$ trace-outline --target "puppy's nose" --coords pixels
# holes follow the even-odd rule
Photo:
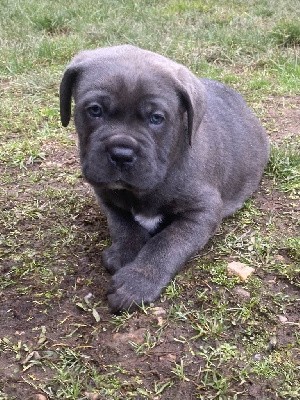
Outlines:
[[[128,166],[133,164],[136,160],[136,156],[135,152],[132,148],[121,146],[113,146],[108,150],[109,158],[112,163],[117,165],[119,166],[128,165]]]

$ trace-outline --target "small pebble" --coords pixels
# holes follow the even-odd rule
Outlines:
[[[48,400],[48,397],[46,395],[42,394],[37,394],[35,395],[28,400]]]
[[[242,281],[246,281],[253,273],[255,270],[255,269],[243,263],[234,261],[230,263],[228,263],[227,268],[228,273],[234,275],[238,276]]]
[[[246,299],[250,299],[250,292],[249,292],[246,290],[240,287],[237,287],[233,289],[233,293],[237,295],[239,297],[246,300]]]
[[[271,336],[267,349],[268,351],[272,351],[276,349],[277,347],[277,337],[275,336]]]
[[[166,310],[164,308],[160,307],[153,307],[151,310],[154,315],[159,316],[165,316],[166,314]]]
[[[165,322],[164,316],[165,318],[166,314],[166,310],[164,308],[160,307],[153,307],[151,310],[154,316],[155,315],[157,319],[157,321],[159,326],[163,326]]]
[[[287,317],[283,316],[284,315],[279,315],[278,318],[280,322],[285,323],[288,321]]]
[[[86,395],[87,399],[92,400],[100,400],[100,395],[96,393],[89,392],[85,392],[85,397]]]

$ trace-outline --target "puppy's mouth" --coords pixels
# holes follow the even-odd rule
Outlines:
[[[101,182],[95,181],[86,177],[85,178],[89,184],[90,183],[92,186],[97,187],[102,189],[117,190],[128,190],[134,192],[138,191],[139,190],[132,185],[127,183],[120,179],[115,181],[109,182]]]
[[[108,183],[105,187],[112,190],[123,190],[125,189],[134,191],[132,190],[134,190],[133,186],[126,183],[121,180],[117,180],[119,181]]]

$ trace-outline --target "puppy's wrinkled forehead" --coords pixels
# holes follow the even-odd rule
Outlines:
[[[76,103],[83,103],[87,98],[91,99],[96,92],[105,91],[111,96],[115,96],[120,101],[137,101],[146,96],[152,96],[164,100],[174,115],[180,104],[187,113],[188,121],[188,135],[190,141],[193,134],[199,127],[205,111],[205,90],[199,79],[184,66],[153,52],[128,45],[121,45],[114,47],[83,51],[76,55],[66,69],[60,87],[60,107],[61,119],[63,126],[68,126],[71,115],[71,100],[73,95]]]
[[[96,60],[82,70],[77,84],[77,88],[74,94],[76,99],[77,95],[81,97],[86,94],[90,95],[100,93],[117,98],[120,103],[128,103],[134,100],[140,100],[144,98],[155,99],[159,98],[168,100],[169,103],[173,95],[175,102],[177,98],[173,82],[168,75],[159,70],[152,70],[141,63],[139,65],[114,61]],[[147,73],[144,72],[147,68]]]

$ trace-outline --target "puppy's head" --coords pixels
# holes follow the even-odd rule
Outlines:
[[[68,126],[71,114],[71,98],[74,97],[75,103],[74,118],[77,132],[79,136],[80,152],[83,173],[88,182],[95,186],[111,188],[125,188],[135,191],[145,191],[150,190],[163,181],[169,168],[181,152],[185,151],[192,139],[193,134],[199,127],[204,111],[204,92],[200,81],[184,67],[157,54],[131,46],[126,45],[81,52],[72,61],[64,73],[60,88],[60,107],[62,126]]]

